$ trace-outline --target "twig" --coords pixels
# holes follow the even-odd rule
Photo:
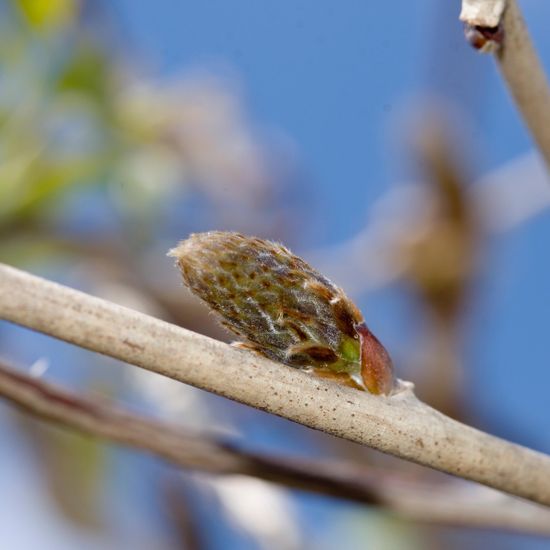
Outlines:
[[[137,312],[0,264],[0,318],[28,327],[74,344],[121,360],[343,438],[370,446],[384,452],[550,506],[550,457],[489,435],[450,419],[416,399],[409,384],[390,397],[380,397],[317,378],[307,373],[268,360]]]
[[[548,168],[550,168],[550,88],[539,58],[535,50],[516,0],[463,0],[461,19],[472,28],[496,32],[496,28],[502,31],[502,44],[497,48],[492,49],[495,53],[501,73],[512,95],[546,162]]]
[[[391,512],[410,520],[472,527],[509,530],[550,536],[550,511],[544,507],[501,494],[489,489],[473,486],[461,487],[438,484],[413,482],[394,472],[390,473],[349,463],[276,457],[245,451],[229,443],[174,428],[162,422],[147,419],[121,410],[107,403],[83,397],[9,367],[0,362],[0,396],[40,419],[63,425],[95,436],[150,452],[178,466],[218,474],[237,474],[253,476],[289,487],[338,497],[362,503],[384,506]]]

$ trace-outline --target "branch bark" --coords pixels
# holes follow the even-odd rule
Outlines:
[[[532,42],[523,17],[516,0],[463,0],[461,19],[470,25],[491,29],[501,28],[503,32],[503,41],[501,47],[496,50],[496,57],[500,71],[512,95],[521,114],[546,162],[547,168],[550,168],[550,88],[543,68]]]
[[[550,506],[550,457],[489,435],[448,418],[416,399],[409,384],[391,397],[376,396],[319,379],[307,373],[276,363],[145,315],[4,265],[0,264],[0,318],[42,332],[84,348],[98,352],[331,434],[372,447],[384,452]]]
[[[502,47],[496,54],[500,70],[516,103],[542,154],[550,169],[550,88],[543,68],[531,40],[524,20],[516,0],[507,0],[507,6],[504,12],[503,20],[504,40]]]
[[[288,487],[346,499],[360,503],[380,506],[404,519],[439,524],[503,530],[550,536],[550,509],[480,487],[425,483],[405,479],[399,473],[364,467],[345,462],[291,459],[264,455],[243,450],[227,442],[186,431],[121,410],[106,402],[82,397],[8,366],[0,361],[0,395],[24,411],[40,419],[65,426],[94,436],[152,453],[178,466],[215,474],[236,474],[252,476]]]

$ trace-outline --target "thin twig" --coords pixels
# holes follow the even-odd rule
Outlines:
[[[508,0],[503,19],[504,42],[497,54],[500,69],[523,117],[550,168],[550,88],[539,58],[535,50],[516,0]]]
[[[535,50],[522,15],[516,0],[482,0],[463,0],[461,19],[473,28],[491,30],[501,29],[502,33],[502,44],[494,50],[501,73],[533,137],[546,161],[547,167],[550,168],[550,88],[541,63]]]
[[[0,264],[0,317],[80,346],[278,415],[319,430],[372,447],[387,453],[550,506],[550,457],[489,435],[450,419],[416,399],[409,384],[390,397],[377,396],[320,379],[302,371],[285,366],[126,308]]]
[[[395,472],[387,472],[343,462],[310,460],[269,456],[242,450],[229,443],[189,432],[121,410],[107,403],[83,397],[9,367],[0,362],[0,395],[23,410],[41,419],[84,432],[91,435],[150,452],[178,466],[218,474],[236,474],[253,476],[289,487],[385,507],[388,511],[409,520],[449,525],[508,530],[550,536],[550,512],[547,508],[498,493],[486,488],[445,484],[421,483],[407,479]]]

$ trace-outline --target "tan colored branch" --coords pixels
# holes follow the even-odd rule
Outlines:
[[[525,121],[549,168],[550,168],[550,88],[540,60],[535,50],[522,15],[516,0],[463,0],[461,19],[473,28],[484,30],[501,30],[502,44],[498,47],[487,49],[494,52],[502,75]]]
[[[161,422],[143,418],[118,409],[107,403],[85,398],[0,363],[0,396],[42,420],[64,425],[91,435],[150,452],[178,466],[216,474],[237,474],[253,476],[285,486],[384,507],[390,512],[409,520],[449,525],[508,530],[550,536],[550,510],[538,505],[530,503],[481,487],[419,483],[404,479],[396,472],[386,472],[349,463],[292,459],[263,455],[244,451],[227,443],[177,429]]]
[[[516,0],[508,0],[503,19],[504,42],[497,54],[500,70],[521,113],[549,167],[550,167],[550,88],[539,58],[535,50]]]
[[[408,387],[390,397],[376,396],[324,380],[175,326],[4,265],[0,265],[0,318],[28,327],[74,344],[115,358],[346,439],[370,446],[387,453],[550,506],[550,457],[489,435],[450,419],[419,401]]]

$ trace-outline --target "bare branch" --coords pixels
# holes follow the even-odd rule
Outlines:
[[[482,33],[489,37],[501,36],[502,44],[498,47],[484,49],[476,45],[479,49],[494,52],[502,75],[533,137],[546,161],[547,167],[550,168],[550,88],[541,63],[532,43],[524,20],[516,0],[463,0],[461,19],[466,22],[468,29]]]
[[[4,265],[0,265],[0,318],[28,327],[74,344],[121,360],[346,439],[370,446],[387,453],[550,506],[550,457],[489,435],[450,419],[416,399],[409,384],[390,397],[376,396],[317,378],[305,372],[282,365],[136,312]]]
[[[236,474],[252,476],[289,487],[385,507],[390,512],[409,520],[440,524],[506,530],[550,536],[550,512],[547,508],[496,492],[490,489],[468,485],[422,483],[405,479],[396,472],[382,471],[378,468],[367,468],[346,462],[301,460],[270,456],[244,451],[228,443],[178,429],[161,422],[147,419],[121,410],[105,402],[85,398],[0,363],[0,395],[23,410],[43,420],[66,426],[88,434],[152,453],[178,466],[216,474]]]
[[[503,20],[504,41],[502,47],[497,53],[497,57],[501,72],[523,117],[550,168],[550,88],[539,58],[534,48],[524,21],[516,0],[508,0]]]

